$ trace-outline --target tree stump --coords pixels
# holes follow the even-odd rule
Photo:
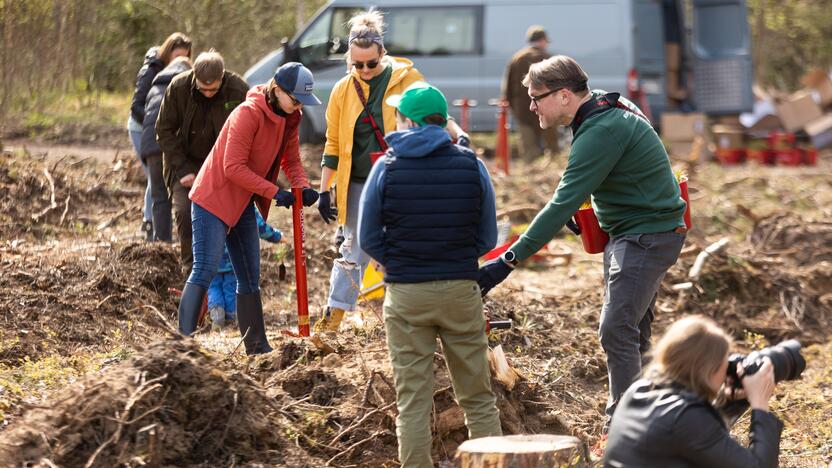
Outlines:
[[[462,468],[527,468],[572,467],[588,466],[588,452],[585,445],[578,438],[567,436],[539,434],[541,435],[514,435],[498,437],[488,437],[469,440],[460,445],[456,455]]]

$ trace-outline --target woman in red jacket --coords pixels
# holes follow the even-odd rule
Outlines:
[[[271,352],[266,335],[259,286],[259,240],[254,208],[255,202],[264,218],[268,217],[270,199],[276,200],[276,205],[288,208],[295,202],[291,191],[278,187],[276,183],[280,168],[284,170],[294,187],[303,187],[303,204],[308,207],[317,201],[318,194],[310,185],[300,160],[298,131],[303,105],[319,105],[320,101],[313,94],[313,77],[310,71],[299,63],[291,62],[279,67],[272,81],[249,91],[246,101],[235,109],[224,125],[212,150],[199,172],[191,190],[194,264],[185,286],[179,308],[179,331],[187,336],[194,332],[203,298],[218,267],[226,243],[237,280],[238,325],[244,338],[247,355]]]

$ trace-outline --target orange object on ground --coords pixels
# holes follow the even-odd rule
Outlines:
[[[686,207],[684,215],[684,219],[686,227],[689,231],[692,227],[691,214],[691,210],[688,189],[688,180],[686,176],[684,176],[679,183],[681,194],[682,199],[686,202]]]
[[[731,149],[721,148],[716,150],[716,156],[719,162],[724,165],[735,165],[744,162],[745,158],[745,149]]]
[[[778,165],[789,166],[797,166],[802,164],[803,160],[803,151],[798,148],[793,148],[785,150],[777,150],[776,155]]]

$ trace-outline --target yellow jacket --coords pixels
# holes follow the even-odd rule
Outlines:
[[[346,223],[348,190],[350,177],[354,130],[358,117],[364,108],[352,83],[353,78],[357,79],[365,95],[369,97],[369,85],[359,78],[355,70],[337,82],[331,93],[326,112],[327,127],[324,154],[338,157],[337,173],[335,180],[337,190],[338,224],[342,225]],[[384,102],[391,95],[402,94],[407,87],[414,82],[424,80],[422,75],[408,59],[386,56],[381,64],[392,66],[392,74],[383,98]],[[383,122],[383,129],[388,132],[396,129],[395,109],[383,102],[382,106]]]

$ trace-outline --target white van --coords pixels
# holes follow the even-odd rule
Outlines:
[[[550,38],[549,53],[568,55],[576,59],[589,74],[591,87],[620,92],[625,96],[644,95],[654,123],[667,105],[669,79],[677,80],[675,88],[682,87],[688,96],[677,102],[682,110],[695,110],[711,114],[733,114],[750,110],[753,104],[750,38],[745,0],[524,0],[386,1],[332,0],[319,10],[307,26],[247,71],[245,77],[251,86],[267,81],[279,65],[288,61],[300,61],[314,72],[318,97],[326,104],[333,84],[347,72],[343,58],[348,32],[346,22],[356,12],[374,6],[385,12],[385,45],[390,55],[411,58],[427,80],[441,89],[450,101],[466,97],[480,103],[471,112],[471,131],[492,131],[496,128],[495,109],[488,106],[488,100],[500,97],[500,87],[507,62],[516,51],[525,46],[525,32],[530,25],[542,25]],[[325,131],[324,106],[306,108],[302,134],[305,141],[319,140]],[[679,44],[676,64],[670,67],[668,44]],[[459,116],[459,109],[451,109],[452,115]]]

